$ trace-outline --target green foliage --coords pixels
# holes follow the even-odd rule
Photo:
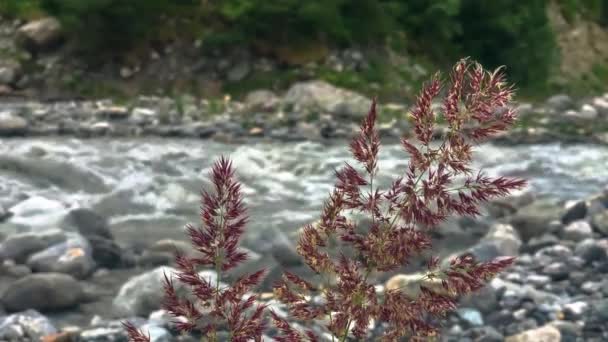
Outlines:
[[[491,67],[506,65],[509,77],[524,87],[534,86],[544,88],[552,66],[558,56],[557,45],[546,14],[546,0],[513,1],[507,0],[480,1],[476,0],[463,0],[459,16],[463,34],[458,38],[463,52]]]
[[[39,13],[39,0],[2,0],[0,3],[0,15],[4,15],[10,18],[27,18],[35,16]]]
[[[111,48],[115,50],[128,47],[136,41],[148,39],[152,33],[157,32],[162,15],[170,15],[183,5],[195,6],[196,0],[131,0],[127,1],[119,0],[40,0],[40,6],[46,12],[57,17],[68,32],[76,38],[85,49],[99,52],[100,49]]]
[[[446,60],[451,60],[452,56],[446,56],[446,50],[455,50],[453,43],[454,39],[461,34],[462,30],[458,15],[460,11],[461,0],[411,0],[407,1],[396,1],[389,4],[392,13],[394,13],[400,29],[406,32],[408,40],[408,47],[418,52],[428,54],[434,57],[445,57]]]
[[[560,7],[562,13],[567,20],[572,22],[578,14],[582,15],[593,20],[599,21],[603,20],[606,13],[602,11],[607,10],[608,4],[608,0],[558,0]]]
[[[203,39],[203,47],[220,46],[254,45],[262,50],[283,55],[285,51],[313,51],[315,47],[326,52],[328,46],[343,46],[367,44],[382,46],[389,44],[393,49],[404,50],[417,57],[422,56],[436,64],[444,64],[463,55],[468,55],[491,67],[506,65],[509,76],[523,88],[545,88],[549,76],[560,55],[546,13],[549,0],[305,0],[223,0],[219,1],[191,0],[0,0],[0,15],[12,17],[32,18],[43,12],[56,16],[62,23],[65,29],[90,56],[102,56],[169,40],[173,38]],[[321,69],[319,77],[344,86],[361,88],[374,83],[386,84],[391,78],[404,76],[381,65],[387,61],[381,61],[379,65],[359,74],[341,74]],[[608,0],[556,0],[567,19],[572,20],[578,16],[608,24]],[[295,79],[294,75],[279,76],[263,75],[245,82],[274,86]],[[247,84],[234,84],[231,88],[247,88]]]
[[[224,0],[217,6],[218,14],[228,22],[228,30],[243,39],[253,39],[282,44],[296,44],[305,41],[317,40],[341,43],[351,43],[357,41],[368,41],[385,36],[390,32],[392,20],[391,14],[387,12],[383,1],[369,0],[310,0],[306,1],[296,0],[261,1],[256,0]]]

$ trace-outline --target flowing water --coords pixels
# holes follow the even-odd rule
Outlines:
[[[248,230],[260,233],[270,228],[293,229],[317,218],[322,204],[334,182],[334,171],[346,161],[353,162],[345,144],[336,142],[329,144],[307,142],[293,143],[271,143],[253,142],[243,145],[232,145],[209,141],[174,139],[26,139],[2,140],[0,144],[0,203],[9,207],[27,196],[40,196],[63,203],[68,207],[91,206],[107,217],[120,236],[120,227],[142,227],[132,230],[122,238],[136,238],[143,235],[153,239],[183,235],[179,227],[196,219],[200,187],[210,188],[206,177],[213,161],[221,155],[229,156],[233,161],[244,187],[244,191],[251,218]],[[517,176],[530,180],[528,190],[560,200],[580,199],[600,191],[608,182],[608,146],[547,144],[541,145],[499,146],[487,144],[476,148],[475,165],[491,175]],[[407,163],[407,156],[397,144],[382,146],[380,167],[382,175],[379,184],[387,185],[393,177],[404,173]],[[22,223],[35,224],[33,217],[23,217]]]

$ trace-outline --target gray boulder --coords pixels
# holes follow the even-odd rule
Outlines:
[[[188,289],[173,276],[179,271],[171,267],[162,266],[153,270],[131,278],[122,286],[113,301],[113,306],[116,313],[125,316],[147,316],[152,312],[160,309],[164,294],[163,286],[165,281],[164,274],[172,280],[178,295],[186,295]],[[217,275],[212,271],[202,271],[198,273],[203,278],[215,283]]]
[[[348,90],[338,88],[324,81],[315,80],[304,82],[294,84],[286,93],[283,100],[283,104],[290,112],[299,112],[308,113],[312,112],[327,113],[356,120],[363,118],[367,113],[371,104],[371,100],[358,93]]]
[[[26,276],[10,284],[2,296],[1,300],[4,307],[8,312],[15,312],[30,309],[38,310],[42,312],[69,309],[75,307],[85,299],[85,293],[81,284],[70,275],[58,273],[38,273]]]
[[[280,101],[279,97],[273,92],[269,90],[256,90],[248,94],[245,99],[245,109],[250,112],[274,112],[278,108]]]
[[[0,259],[8,259],[13,260],[19,263],[25,261],[30,255],[45,249],[52,245],[66,240],[67,238],[65,233],[59,229],[49,229],[41,232],[29,232],[13,234],[6,238],[0,245]]]
[[[5,136],[20,135],[24,134],[27,130],[29,125],[27,120],[10,111],[0,111],[0,136]]]
[[[35,310],[29,309],[28,310],[10,315],[0,319],[0,339],[11,341],[22,341],[26,340],[35,341],[40,341],[45,336],[57,333],[57,329],[48,318]]]
[[[564,94],[559,94],[551,97],[546,100],[546,106],[554,110],[559,112],[574,108],[575,103],[573,99],[569,96]]]
[[[50,17],[30,22],[22,26],[17,30],[15,39],[18,45],[32,52],[41,51],[55,47],[62,39],[62,34],[61,25],[57,19]]]
[[[509,222],[518,232],[524,241],[527,241],[534,237],[537,237],[551,231],[551,227],[550,223],[554,220],[560,220],[562,209],[554,203],[547,200],[538,200],[520,209],[510,218]]]
[[[79,279],[84,279],[92,273],[96,266],[93,259],[92,250],[87,240],[78,233],[69,233],[67,241],[51,246],[46,249],[31,255],[26,264],[35,272],[53,272],[69,274]]]

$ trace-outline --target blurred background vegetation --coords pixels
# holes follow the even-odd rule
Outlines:
[[[352,46],[388,46],[395,51],[404,52],[439,67],[448,66],[461,56],[471,56],[489,68],[507,64],[510,78],[525,92],[532,95],[553,91],[565,85],[552,83],[550,75],[558,73],[562,55],[558,43],[557,33],[550,25],[547,8],[551,3],[557,4],[566,20],[582,19],[605,28],[608,24],[608,0],[344,0],[72,0],[1,0],[0,13],[10,17],[29,19],[49,14],[58,18],[69,35],[77,42],[83,53],[98,57],[108,51],[114,53],[161,43],[176,36],[202,40],[202,49],[229,47],[237,45],[250,47],[257,50],[302,51],[312,54],[327,47],[336,48]],[[596,65],[581,87],[599,88],[605,85],[608,72],[607,64]],[[382,82],[386,73],[392,73],[380,61],[362,78],[362,82],[372,79]],[[327,75],[336,81],[348,84],[349,80],[336,75]],[[165,25],[170,20],[174,25]]]

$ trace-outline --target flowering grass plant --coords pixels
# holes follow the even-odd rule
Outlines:
[[[274,296],[287,305],[293,320],[307,322],[316,320],[323,323],[332,341],[363,340],[369,338],[370,322],[382,323],[385,328],[381,340],[389,341],[426,339],[438,335],[440,320],[456,308],[459,298],[480,288],[515,261],[513,257],[501,257],[488,262],[479,262],[469,253],[450,260],[448,267],[441,267],[438,257],[429,257],[425,279],[439,283],[439,287],[421,285],[418,296],[411,296],[396,288],[379,293],[371,279],[382,273],[396,270],[408,264],[411,258],[430,252],[432,247],[431,231],[451,215],[478,215],[481,204],[525,186],[525,181],[501,177],[493,178],[471,168],[474,145],[508,129],[517,118],[510,104],[514,89],[506,83],[502,70],[486,71],[481,66],[464,58],[454,66],[446,90],[438,73],[424,86],[410,114],[414,129],[414,140],[402,138],[401,145],[410,158],[407,169],[385,190],[376,185],[380,137],[376,127],[377,111],[375,99],[349,149],[359,166],[346,165],[336,172],[337,181],[324,206],[318,223],[305,226],[296,249],[304,262],[324,280],[316,285],[287,271],[274,286]],[[264,277],[264,270],[242,277],[226,288],[219,287],[222,274],[245,260],[246,256],[237,248],[247,220],[238,182],[234,179],[234,170],[228,159],[220,158],[211,171],[215,194],[203,193],[201,210],[202,228],[188,227],[188,233],[200,256],[195,258],[177,254],[178,280],[190,288],[197,303],[177,297],[171,277],[166,276],[164,308],[179,319],[178,328],[183,331],[198,330],[209,341],[217,341],[217,330],[221,321],[232,341],[260,341],[266,326],[265,306],[256,304],[256,296],[246,296]],[[320,337],[313,331],[296,328],[271,310],[270,319],[279,332],[276,341],[319,341]],[[333,258],[328,248],[329,242],[336,240],[354,249],[356,257],[350,258],[342,254]],[[218,276],[214,285],[197,275],[198,267],[214,268]],[[438,120],[445,120],[448,128],[441,141],[435,144],[432,140]],[[130,323],[125,323],[131,341],[140,342],[150,340]],[[359,223],[347,218],[352,211],[372,218],[369,227],[359,227]],[[438,113],[432,104],[442,93],[443,100]],[[315,295],[323,298],[322,303],[311,303],[309,299]]]

